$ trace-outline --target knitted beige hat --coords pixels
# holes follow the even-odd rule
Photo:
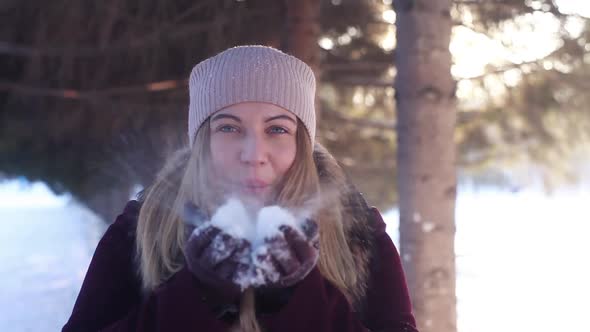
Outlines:
[[[316,83],[314,75],[310,67],[300,60],[271,47],[261,46],[241,46],[228,49],[216,55],[197,64],[192,70],[189,81],[189,90],[190,96],[188,126],[188,133],[191,146],[194,140],[196,132],[205,120],[215,112],[231,105],[242,102],[264,102],[277,105],[295,114],[305,125],[312,144],[314,143],[316,122],[314,104]]]

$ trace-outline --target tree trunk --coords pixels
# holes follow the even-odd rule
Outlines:
[[[393,2],[397,15],[397,41],[396,58],[397,74],[395,82],[397,111],[398,161],[397,169],[400,213],[400,249],[404,263],[420,332],[456,332],[456,308],[454,239],[455,233],[454,214],[456,194],[455,146],[453,138],[456,116],[455,83],[450,72],[452,60],[449,49],[452,25],[450,14],[451,0],[398,0]]]
[[[285,34],[283,38],[282,50],[302,60],[311,67],[315,75],[318,86],[321,79],[320,62],[320,48],[318,42],[321,30],[320,23],[320,0],[286,0],[286,19]],[[320,116],[318,98],[316,93],[316,120],[319,124]]]

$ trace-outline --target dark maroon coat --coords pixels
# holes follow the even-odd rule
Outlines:
[[[70,318],[61,332],[86,331],[225,331],[232,325],[224,319],[217,318],[209,304],[211,300],[206,288],[196,280],[188,270],[182,269],[148,296],[142,297],[140,281],[134,261],[134,235],[140,203],[132,201],[127,204],[124,211],[108,229],[98,244]],[[371,274],[366,295],[367,311],[362,318],[352,310],[343,294],[322,276],[317,267],[304,279],[291,290],[287,303],[269,313],[259,315],[258,320],[266,331],[352,332],[371,331],[411,332],[416,330],[407,287],[398,252],[385,230],[385,225],[378,211],[374,208],[375,224],[375,259],[379,260],[378,264],[371,263]]]

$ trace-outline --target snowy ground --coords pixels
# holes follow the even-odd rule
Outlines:
[[[553,331],[586,332],[590,331],[589,311],[590,307],[590,237],[590,193],[563,193],[550,197],[537,193],[524,193],[514,194],[491,192],[481,192],[476,194],[461,195],[458,205],[456,245],[458,278],[457,285],[459,328],[461,332],[532,331],[536,332]]]
[[[21,201],[19,197],[0,192],[0,235],[0,331],[13,332],[32,332],[59,331],[69,316],[94,249],[105,228],[104,224],[88,211],[73,203],[65,203],[67,199],[54,199],[41,197],[46,188],[34,187],[29,195],[37,203],[33,208],[26,199]],[[8,206],[9,199],[13,204]]]
[[[460,332],[546,332],[552,331],[590,332],[587,310],[590,306],[590,243],[590,193],[563,193],[550,198],[536,193],[478,192],[460,193],[457,208],[457,235],[456,239],[457,267],[458,325]],[[68,317],[95,246],[105,226],[90,213],[67,198],[46,198],[43,187],[21,189],[28,195],[22,199],[14,193],[16,189],[5,186],[0,191],[0,331],[58,331]],[[388,213],[388,231],[397,242],[396,211]],[[31,191],[35,196],[36,207],[31,207]]]
[[[478,191],[461,192],[458,198],[456,212],[457,231],[455,245],[457,270],[458,332],[551,332],[555,331],[584,332],[590,331],[588,316],[590,305],[590,198],[589,192],[564,192],[549,196],[535,192],[514,193],[482,190]],[[387,231],[398,245],[397,210],[387,213]]]

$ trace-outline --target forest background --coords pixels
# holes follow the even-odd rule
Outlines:
[[[149,184],[167,157],[186,142],[187,76],[194,64],[233,45],[266,44],[298,56],[312,66],[320,82],[317,97],[319,139],[338,159],[371,204],[385,210],[399,205],[399,243],[421,331],[457,331],[455,258],[455,196],[462,186],[497,188],[516,192],[529,188],[549,194],[588,183],[590,112],[588,105],[590,82],[590,6],[581,1],[552,0],[456,1],[326,0],[196,0],[111,0],[92,3],[69,0],[56,0],[52,2],[0,0],[0,178],[43,182],[57,195],[66,193],[109,224],[134,192]]]

